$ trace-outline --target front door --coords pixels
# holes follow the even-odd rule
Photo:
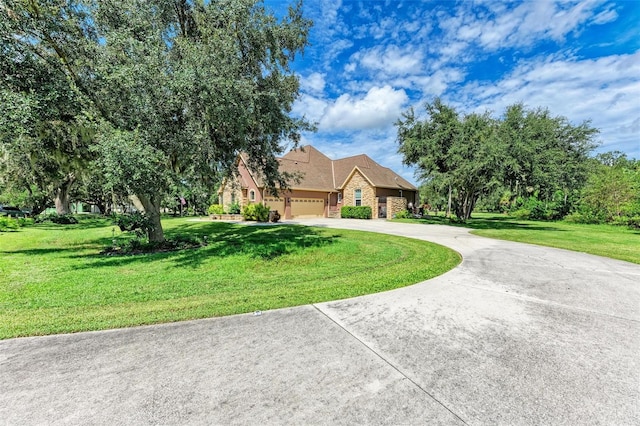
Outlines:
[[[379,197],[378,202],[378,218],[386,218],[387,216],[387,201],[386,197]]]

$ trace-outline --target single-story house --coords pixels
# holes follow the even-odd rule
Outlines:
[[[340,217],[341,206],[371,206],[373,218],[381,218],[390,217],[398,211],[405,210],[410,202],[414,207],[419,204],[418,191],[416,187],[393,171],[380,165],[364,154],[333,160],[312,146],[308,145],[291,151],[278,160],[282,172],[298,173],[301,177],[300,182],[290,184],[290,189],[281,191],[277,196],[271,195],[259,177],[249,169],[246,158],[241,155],[238,161],[238,174],[235,178],[225,180],[219,191],[219,201],[227,208],[236,202],[242,206],[252,203],[262,203],[279,212],[283,219],[310,217]]]

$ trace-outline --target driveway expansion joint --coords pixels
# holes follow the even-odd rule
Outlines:
[[[391,368],[400,374],[404,378],[414,385],[418,389],[427,396],[450,413],[461,422],[466,425],[469,424],[455,412],[426,389],[418,383],[407,374],[377,351],[370,346],[350,331],[315,304],[311,304],[315,309],[342,330],[358,342]]]

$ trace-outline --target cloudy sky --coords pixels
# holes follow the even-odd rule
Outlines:
[[[311,144],[332,158],[365,153],[384,166],[392,168],[414,183],[414,170],[404,166],[397,149],[395,121],[411,106],[421,113],[424,104],[438,96],[462,113],[489,110],[498,118],[507,106],[520,101],[530,108],[545,107],[554,115],[563,115],[576,125],[588,120],[600,131],[598,152],[618,150],[640,160],[640,0],[535,1],[515,2],[494,1],[346,0],[304,0],[304,14],[315,22],[310,34],[311,46],[293,64],[301,79],[302,94],[294,107],[294,114],[303,115],[317,124],[318,132],[303,135],[303,144]],[[286,0],[267,0],[266,4],[277,10],[287,5]]]

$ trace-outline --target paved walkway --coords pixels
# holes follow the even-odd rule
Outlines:
[[[439,277],[407,288],[353,299],[231,317],[108,331],[0,341],[0,424],[351,424],[538,425],[542,424],[625,425],[640,424],[640,265],[560,250],[476,237],[459,228],[391,223],[379,221],[317,220],[303,223],[384,232],[437,242],[461,252],[465,260],[459,267]]]

